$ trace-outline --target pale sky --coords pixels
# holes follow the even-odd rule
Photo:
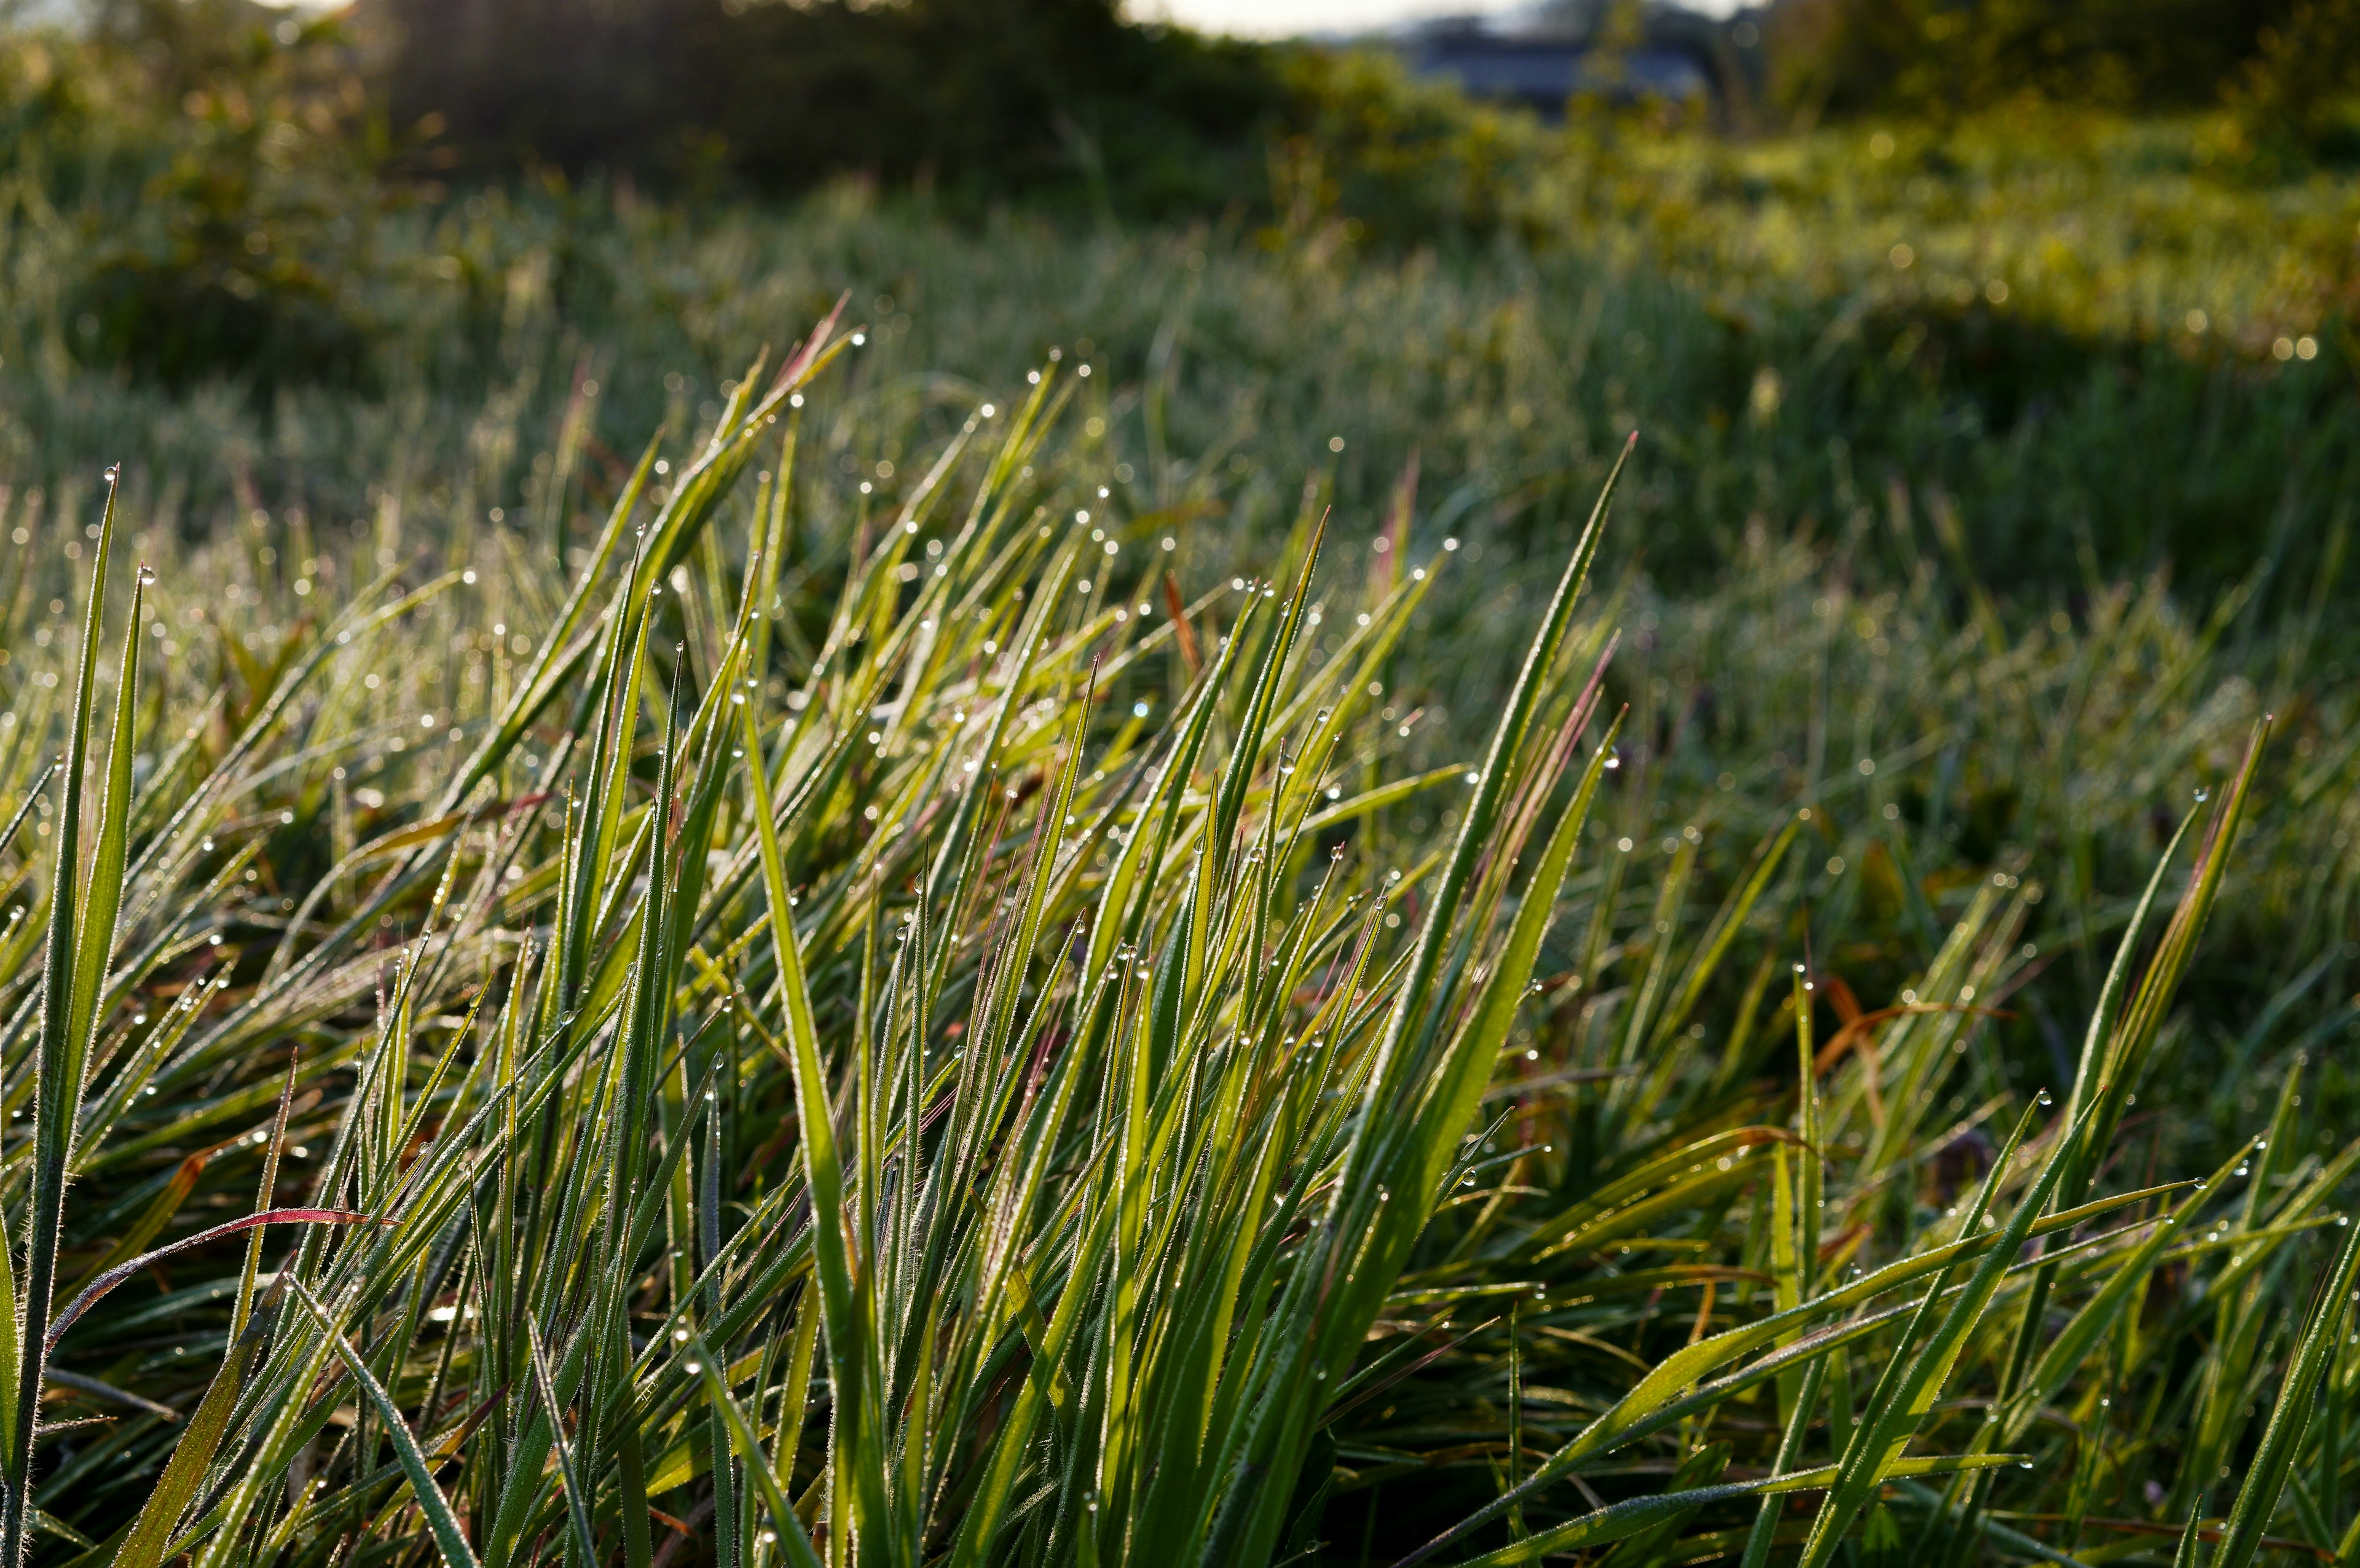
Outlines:
[[[1129,8],[1135,16],[1168,19],[1200,30],[1253,37],[1283,37],[1312,32],[1344,32],[1375,29],[1441,15],[1508,15],[1531,9],[1530,0],[1130,0]],[[1693,8],[1711,14],[1735,10],[1740,0],[1688,0]]]

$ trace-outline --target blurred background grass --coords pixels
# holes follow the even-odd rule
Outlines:
[[[221,0],[115,0],[82,26],[15,28],[0,73],[0,463],[20,494],[122,459],[195,528],[262,500],[352,515],[388,474],[473,468],[466,505],[515,504],[577,382],[602,381],[592,435],[691,417],[744,353],[847,286],[873,330],[864,386],[923,400],[915,376],[1002,381],[1054,343],[1088,343],[1121,387],[1104,437],[1158,505],[1183,492],[1251,524],[1328,465],[1343,501],[1376,506],[1414,449],[1430,496],[1513,531],[1546,526],[1591,490],[1625,430],[1647,431],[1633,547],[1665,583],[1705,582],[1751,522],[1789,538],[1837,535],[1896,478],[1946,497],[1987,580],[2042,596],[2160,569],[2192,587],[2318,574],[2352,477],[2349,313],[2360,200],[2344,163],[2343,86],[2317,60],[2352,60],[2350,5],[2297,5],[2263,27],[2249,6],[1784,5],[1765,15],[1712,103],[1580,100],[1556,124],[1415,79],[1385,51],[1239,44],[1124,25],[1103,2],[895,6],[520,4],[451,8],[409,0],[328,15],[281,14]],[[474,439],[489,408],[510,435]]]
[[[1826,927],[1901,974],[1934,880],[2029,864],[2070,891],[2084,944],[2154,852],[2195,769],[2218,773],[2252,713],[2273,708],[2292,735],[2270,811],[2283,874],[2228,900],[2244,958],[2217,968],[2217,1036],[2300,1026],[2268,997],[2350,994],[2354,972],[2353,441],[2360,4],[1799,0],[1714,21],[1665,6],[1570,5],[1554,19],[1595,57],[1673,47],[1703,62],[1712,93],[1683,103],[1597,90],[1539,115],[1414,76],[1397,49],[1227,41],[1126,22],[1108,0],[747,5],[737,0],[382,0],[324,14],[215,0],[107,0],[71,17],[16,16],[0,60],[0,479],[16,541],[71,536],[107,461],[126,463],[126,503],[162,536],[330,560],[398,545],[461,561],[485,534],[578,550],[577,512],[610,500],[644,431],[709,424],[733,368],[848,290],[863,345],[814,418],[826,506],[858,512],[903,494],[973,407],[1059,353],[1093,365],[1059,461],[1142,527],[1174,529],[1194,573],[1253,572],[1306,504],[1338,506],[1346,571],[1383,571],[1371,532],[1391,516],[1466,540],[1473,570],[1436,595],[1410,681],[1431,712],[1414,746],[1436,759],[1477,734],[1504,654],[1627,431],[1645,435],[1606,566],[1645,617],[1634,687],[1687,784],[1649,809],[1677,823],[1732,780],[1773,806],[1864,784],[1853,764],[1904,751],[1918,773],[1877,785],[1925,839]],[[2074,983],[2021,1044],[2050,1051],[2095,986],[2087,944]]]
[[[2240,994],[2271,994],[2327,953],[2326,992],[2350,988],[2351,873],[2350,743],[2353,299],[2360,201],[2350,163],[2360,5],[1801,0],[1714,21],[1658,5],[1570,5],[1556,20],[1594,54],[1676,46],[1712,67],[1712,94],[1679,103],[1614,91],[1577,95],[1552,119],[1415,77],[1394,49],[1227,41],[1126,22],[1107,0],[759,5],[731,0],[383,0],[325,14],[216,0],[112,0],[70,17],[16,16],[0,60],[0,477],[20,542],[86,510],[103,463],[123,462],[133,512],[188,539],[381,539],[458,556],[486,527],[566,550],[568,517],[611,497],[644,430],[709,423],[732,368],[849,290],[865,341],[825,410],[821,477],[846,507],[880,506],[912,484],[973,404],[1058,352],[1092,363],[1070,456],[1124,513],[1175,528],[1198,572],[1253,572],[1309,496],[1339,507],[1346,562],[1382,564],[1363,539],[1393,510],[1467,540],[1481,569],[1437,599],[1416,678],[1437,696],[1441,750],[1474,730],[1502,650],[1629,430],[1645,435],[1608,563],[1653,617],[1681,690],[1713,691],[1723,770],[1786,800],[1850,766],[1827,734],[1879,729],[1797,624],[1846,653],[1909,713],[1889,746],[1958,746],[1930,821],[1983,823],[1961,864],[2075,852],[2086,892],[2135,886],[2169,770],[2139,761],[2166,710],[2217,750],[2258,703],[2286,707],[2314,768],[2297,844],[2336,895],[2271,898]],[[2177,670],[2101,768],[2043,695]],[[2145,643],[2099,637],[2133,605]]]

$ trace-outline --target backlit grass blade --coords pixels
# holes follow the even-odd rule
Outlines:
[[[290,1049],[287,1072],[271,1127],[255,1205],[257,1214],[267,1212],[273,1206],[282,1149],[286,1142],[287,1127],[300,1061],[300,1050]],[[230,1330],[234,1341],[243,1334],[249,1315],[260,1267],[263,1227],[257,1225],[249,1234],[248,1248]]]
[[[0,1563],[14,1568],[26,1558],[32,1454],[49,1331],[65,1186],[72,1160],[92,1028],[98,987],[112,949],[121,884],[133,737],[129,716],[140,626],[135,611],[119,677],[115,751],[107,770],[98,844],[86,872],[82,830],[84,781],[95,702],[94,686],[115,528],[118,470],[109,470],[106,505],[99,527],[58,805],[49,926],[42,981],[39,1032],[34,1062],[36,1105],[25,1283],[16,1313],[21,1323],[10,1446],[0,1457]],[[97,887],[101,873],[110,871],[112,885]]]
[[[585,1565],[597,1562],[597,1552],[581,1475],[577,1466],[571,1440],[565,1435],[563,1412],[538,1325],[528,1312],[526,1325],[532,1383],[552,1432],[559,1464],[559,1477],[576,1549]]]
[[[1845,1448],[1837,1480],[1822,1500],[1801,1559],[1806,1568],[1827,1563],[1853,1519],[1871,1501],[1941,1390],[1994,1294],[2065,1171],[2068,1160],[2087,1135],[2094,1106],[2081,1123],[2067,1127],[2017,1208],[1922,1347],[1892,1364]],[[1972,1235],[1992,1202],[2024,1134],[2021,1127],[1994,1160],[1992,1175],[1961,1226]],[[1937,1298],[1929,1292],[1918,1316],[1928,1316]],[[1908,1346],[1916,1334],[1905,1331],[1900,1343]]]
[[[867,1425],[867,1412],[874,1408],[861,1393],[864,1350],[858,1320],[852,1260],[848,1253],[843,1171],[832,1118],[831,1098],[820,1055],[820,1041],[794,933],[793,901],[787,886],[767,780],[761,767],[754,703],[744,705],[743,722],[748,755],[759,760],[748,771],[750,813],[756,825],[778,969],[796,1104],[800,1109],[799,1138],[814,1214],[814,1242],[831,1368],[841,1406],[841,1441],[847,1447],[856,1492],[842,1501],[857,1532],[880,1531],[886,1525],[883,1437]]]
[[[1826,1328],[1806,1333],[1781,1352],[1713,1384],[1703,1380],[1741,1357],[1779,1344],[1820,1317],[1858,1307],[1931,1276],[1947,1277],[1957,1262],[1988,1256],[2004,1238],[2003,1232],[1984,1229],[1851,1279],[1790,1311],[1778,1312],[1693,1342],[1662,1358],[1635,1379],[1627,1392],[1563,1444],[1511,1494],[1481,1508],[1399,1560],[1404,1568],[1426,1560],[1460,1536],[1497,1517],[1510,1503],[1528,1498],[1590,1459],[1652,1433],[1775,1372],[1797,1371],[1852,1338],[1852,1329]],[[2030,1237],[2061,1234],[2157,1193],[2146,1192],[2124,1194],[2040,1218],[2028,1231]],[[1881,1315],[1897,1316],[1918,1310],[1917,1302],[1907,1302]]]
[[[2115,1263],[2103,1285],[2048,1342],[2027,1382],[2002,1422],[1996,1441],[2014,1442],[2028,1428],[2041,1405],[2056,1399],[2079,1366],[2132,1303],[2133,1294],[2143,1290],[2162,1256],[2193,1222],[2194,1215],[2222,1191],[2249,1156],[2255,1144],[2244,1144],[2182,1202],[2158,1221],[2140,1247]]]
[[[225,1432],[246,1385],[249,1365],[275,1325],[275,1313],[267,1301],[260,1314],[232,1342],[222,1364],[179,1437],[163,1469],[112,1561],[111,1568],[158,1568],[169,1552],[174,1528],[196,1495]]]
[[[748,1419],[729,1392],[718,1361],[700,1340],[691,1339],[689,1353],[697,1364],[693,1373],[701,1378],[713,1407],[724,1422],[746,1471],[762,1497],[782,1555],[794,1568],[821,1568],[821,1562],[800,1519],[786,1498]]]

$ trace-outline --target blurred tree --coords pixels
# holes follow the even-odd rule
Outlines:
[[[339,17],[300,15],[245,0],[98,0],[76,45],[62,49],[40,95],[1,90],[1,157],[40,165],[50,201],[71,205],[86,234],[85,267],[66,299],[70,350],[86,364],[135,370],[176,384],[227,374],[263,390],[283,381],[355,380],[365,376],[367,324],[358,300],[374,268],[374,213],[399,195],[375,180],[385,142],[364,84],[357,49]],[[14,56],[43,52],[38,38],[28,34]]]
[[[709,159],[760,189],[794,189],[847,170],[979,193],[1063,185],[1149,212],[1216,199],[1256,157],[1256,132],[1278,102],[1278,83],[1260,49],[1124,22],[1113,0],[366,0],[392,27],[391,104],[399,121],[442,114],[452,141],[475,161],[504,162],[524,155],[574,169],[594,165],[658,173]]]
[[[2170,108],[2213,103],[2259,50],[2266,32],[2304,6],[2300,0],[1779,0],[1769,17],[1776,93],[1806,123],[1821,114],[1882,111],[1939,114],[1972,111],[2028,97],[2122,108]]]
[[[2299,0],[2282,19],[2260,29],[2259,49],[2233,84],[2230,96],[2239,134],[2249,154],[2315,152],[2346,129],[2345,108],[2360,78],[2360,0]]]

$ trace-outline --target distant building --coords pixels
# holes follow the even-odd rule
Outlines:
[[[1655,97],[1675,102],[1713,97],[1715,83],[1703,60],[1688,49],[1649,43],[1611,54],[1592,47],[1587,39],[1563,35],[1512,33],[1495,30],[1479,19],[1452,19],[1427,26],[1404,40],[1404,56],[1415,74],[1453,82],[1470,96],[1516,103],[1552,117],[1562,114],[1569,97],[1589,92],[1618,102]]]

